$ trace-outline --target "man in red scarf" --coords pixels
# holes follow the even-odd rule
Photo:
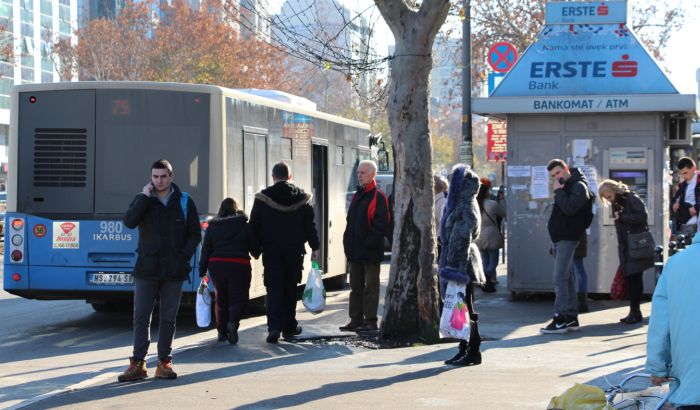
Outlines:
[[[383,257],[384,243],[384,238],[388,230],[390,219],[388,201],[386,195],[377,187],[375,179],[377,167],[373,161],[368,160],[358,163],[357,174],[359,185],[352,199],[347,216],[347,223],[343,239],[345,253],[350,265],[350,280],[351,290],[349,304],[350,323],[339,328],[343,331],[369,332],[378,330],[377,323],[377,312],[380,287],[379,283],[380,263]]]

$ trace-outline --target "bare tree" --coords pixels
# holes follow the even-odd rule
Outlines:
[[[394,217],[396,222],[393,237],[392,260],[380,335],[384,339],[409,339],[417,337],[426,342],[436,341],[438,337],[438,298],[435,263],[435,238],[433,218],[433,202],[432,155],[429,127],[429,78],[432,65],[432,46],[436,35],[447,17],[450,5],[449,0],[424,0],[419,7],[414,3],[403,0],[375,0],[376,5],[394,34],[396,45],[394,58],[392,62],[388,101],[389,124],[392,132],[395,169],[394,193],[395,199]]]

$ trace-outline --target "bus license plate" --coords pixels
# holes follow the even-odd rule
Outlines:
[[[90,283],[96,285],[131,285],[135,282],[132,273],[122,272],[97,272],[90,274],[89,279]]]

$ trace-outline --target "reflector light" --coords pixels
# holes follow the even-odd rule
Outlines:
[[[11,241],[14,246],[18,246],[22,245],[23,241],[23,237],[21,235],[17,234],[16,234],[12,236]]]
[[[23,255],[21,251],[17,250],[15,250],[11,252],[11,259],[14,261],[18,261],[22,260]]]
[[[24,225],[24,221],[21,219],[14,219],[11,224],[12,228],[16,230],[20,230],[22,229]]]
[[[19,274],[15,273],[12,277],[13,281],[17,282],[21,280],[21,276]]]
[[[208,227],[208,221],[204,221],[200,223],[200,225],[202,230],[206,230]]]
[[[29,98],[29,102],[33,104],[36,103],[37,99],[35,96],[30,96]]]

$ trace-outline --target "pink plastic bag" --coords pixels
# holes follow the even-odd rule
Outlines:
[[[448,281],[443,300],[444,301],[439,330],[441,338],[455,338],[468,341],[470,332],[470,328],[469,313],[464,300],[466,293],[466,284],[453,281]]]

